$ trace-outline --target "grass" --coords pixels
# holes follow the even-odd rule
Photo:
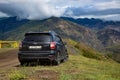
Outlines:
[[[10,80],[20,80],[25,79],[26,76],[24,71],[19,70],[15,70],[11,72],[11,74],[10,72],[8,76]]]
[[[29,75],[33,74],[34,70],[33,68],[22,67],[16,68],[18,67],[16,67],[8,69],[7,67],[6,71],[7,69],[7,76],[9,80],[26,80],[28,76],[31,76]],[[2,70],[2,72],[3,72],[3,71]]]
[[[61,72],[59,78],[61,80],[71,80],[72,79],[71,75],[64,72]]]
[[[80,55],[79,56],[77,55],[70,55],[70,57],[68,61],[59,65],[60,66],[43,66],[27,67],[19,67],[18,71],[15,67],[15,69],[13,69],[13,71],[8,74],[10,74],[10,78],[11,80],[15,80],[15,79],[19,78],[18,80],[22,78],[27,78],[29,80],[31,78],[33,78],[33,80],[37,80],[37,78],[41,78],[42,76],[42,79],[41,80],[45,79],[46,80],[51,80],[53,79],[49,79],[49,77],[54,75],[53,72],[56,72],[54,73],[59,75],[55,76],[58,78],[53,80],[119,80],[120,78],[120,64],[117,63],[113,61],[102,61],[94,59],[90,59]],[[43,75],[51,75],[47,77],[47,78]],[[40,73],[41,71],[45,71],[45,73]],[[48,72],[51,72],[47,74],[44,74]],[[34,77],[32,76],[35,75]],[[25,75],[27,76],[24,76]]]
[[[2,72],[0,70],[0,74],[1,73],[9,74],[8,75],[7,77],[11,80],[22,80],[20,79],[27,80],[25,79],[30,80],[120,80],[120,64],[112,60],[106,60],[101,58],[105,58],[102,54],[102,56],[96,51],[82,44],[78,44],[78,46],[75,41],[69,40],[68,41],[68,47],[69,57],[68,61],[63,63],[58,66],[53,66],[49,65],[45,66],[44,65],[21,67],[13,67],[6,70],[2,70]],[[86,51],[89,51],[85,54],[88,54],[89,52],[89,56],[87,57],[82,54],[86,52],[84,52],[83,49]],[[90,55],[98,56],[96,60],[96,57],[89,58]],[[71,51],[71,47],[73,48]],[[98,59],[99,58],[100,56],[100,59]]]
[[[102,54],[94,49],[90,47],[89,46],[79,42],[79,43],[72,40],[71,40],[70,39],[67,41],[69,44],[70,47],[72,45],[74,49],[74,50],[76,50],[76,52],[77,52],[85,57],[87,57],[87,58],[97,59],[97,60],[106,60],[106,57]],[[73,50],[71,51],[71,49],[68,49],[69,53],[73,52]],[[75,51],[74,51],[75,52]]]

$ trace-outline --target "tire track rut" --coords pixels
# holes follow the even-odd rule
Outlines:
[[[18,65],[19,65],[18,56],[17,58],[18,49],[11,49],[13,50],[3,51],[5,52],[0,52],[0,68],[12,67]]]

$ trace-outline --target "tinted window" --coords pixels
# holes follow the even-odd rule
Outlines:
[[[60,37],[56,36],[56,41],[60,43],[62,43],[62,41]]]
[[[60,42],[60,38],[56,36],[56,41],[59,42]]]
[[[29,41],[42,42],[50,42],[51,40],[51,36],[48,34],[28,34],[27,36],[26,34],[24,41]]]

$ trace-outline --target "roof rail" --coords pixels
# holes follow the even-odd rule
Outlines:
[[[59,35],[54,31],[50,30],[48,31],[36,32],[30,31],[26,33],[25,34],[25,35],[31,33],[51,33],[55,35]]]

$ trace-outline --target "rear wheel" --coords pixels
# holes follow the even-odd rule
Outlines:
[[[65,60],[68,60],[68,56],[69,57],[67,53]]]
[[[21,67],[22,66],[25,66],[27,64],[24,62],[20,62]]]
[[[20,60],[20,65],[23,66],[28,66],[29,64],[29,62],[21,61]]]
[[[62,61],[63,62],[67,61],[68,59],[68,55],[66,55]]]
[[[60,52],[58,52],[57,55],[57,57],[55,61],[55,65],[59,65],[61,61],[60,58]]]

